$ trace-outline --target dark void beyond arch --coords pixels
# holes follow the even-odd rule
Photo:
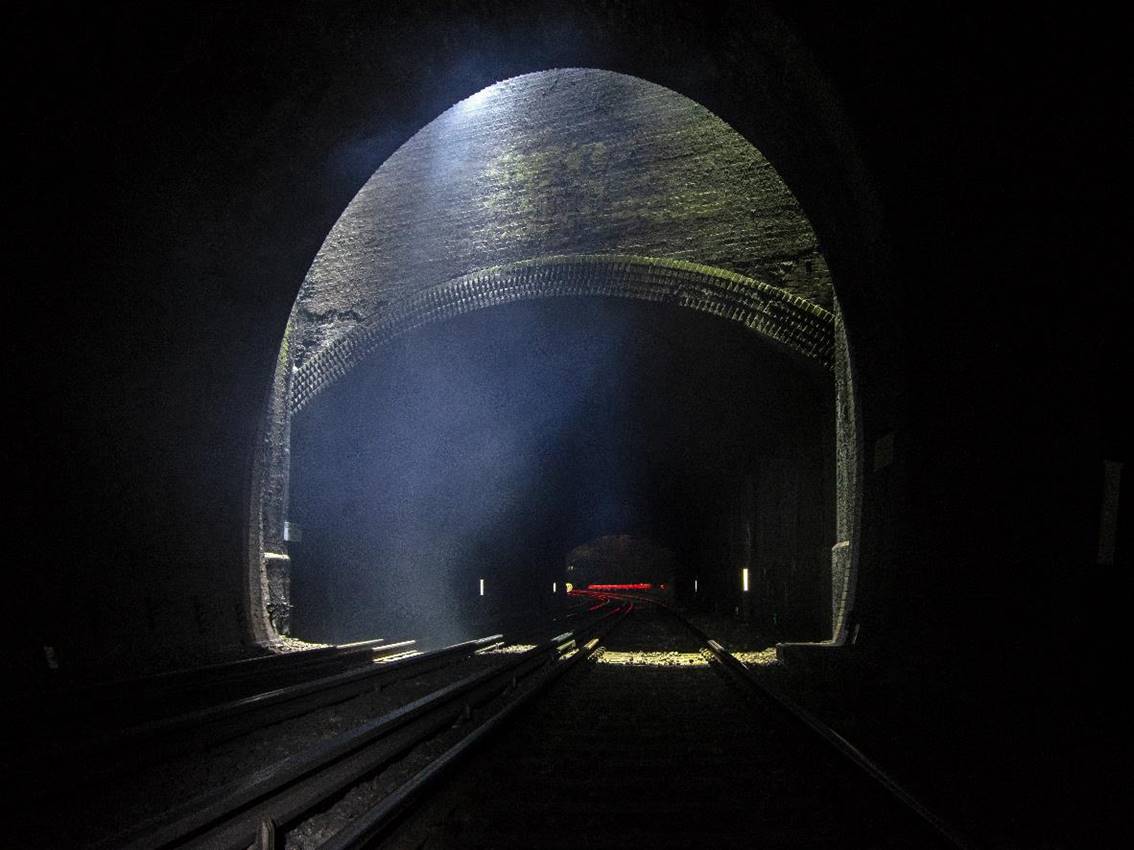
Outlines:
[[[834,370],[839,399],[839,465],[857,463],[848,353],[840,338],[831,278],[814,231],[795,197],[757,149],[707,109],[670,90],[627,75],[588,69],[558,69],[505,80],[457,104],[413,136],[373,174],[328,235],[301,288],[284,337],[253,479],[249,537],[249,617],[256,640],[269,644],[288,629],[290,601],[286,524],[291,417],[391,338],[444,318],[519,300],[579,294],[667,302],[728,319]],[[856,473],[840,466],[833,619],[836,642],[842,639],[845,608],[853,594],[853,508]]]

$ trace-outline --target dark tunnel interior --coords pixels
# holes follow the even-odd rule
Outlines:
[[[359,0],[171,3],[159,4],[18,4],[12,15],[11,140],[4,444],[6,515],[1,712],[20,700],[81,724],[91,706],[72,694],[186,670],[279,657],[307,642],[418,638],[424,647],[491,631],[513,610],[553,613],[571,552],[631,538],[672,554],[672,596],[682,609],[760,632],[782,691],[918,793],[928,806],[997,850],[1120,846],[1126,833],[1128,625],[1134,543],[1128,230],[1129,88],[1127,30],[1103,4],[836,4],[798,0]],[[554,69],[592,69],[664,88],[710,112],[767,162],[741,171],[699,170],[756,201],[776,173],[809,223],[815,278],[829,273],[828,320],[846,336],[833,372],[732,322],[670,305],[581,296],[514,302],[418,326],[336,372],[306,405],[275,391],[289,324],[325,243],[373,175],[439,116],[489,86]],[[593,163],[678,162],[646,122],[606,161],[569,149],[609,101],[580,89],[567,126],[522,118],[555,152],[531,162],[580,166],[567,180],[535,180],[547,203],[514,211],[550,239],[505,257],[480,255],[506,247],[492,221],[466,239],[447,194],[461,175],[446,170],[427,193],[403,169],[369,211],[378,236],[401,200],[410,223],[447,222],[436,244],[397,229],[409,257],[364,279],[407,295],[519,263],[606,249],[592,225],[614,208],[604,181],[579,182]],[[757,233],[760,248],[781,205],[723,204],[732,221],[704,217],[697,185],[653,171],[626,189],[622,250],[808,288],[815,280],[780,275],[780,249],[727,265],[738,232]],[[292,350],[314,374],[324,328],[368,330],[352,304],[313,304],[326,322]],[[473,211],[490,210],[479,188],[543,173],[492,157],[469,181]],[[52,722],[31,737],[5,716],[6,744],[28,745],[32,766],[59,740]],[[289,510],[265,511],[257,470],[271,451],[279,473]],[[260,577],[269,553],[290,566],[294,609]],[[50,785],[27,819],[46,824],[68,810]],[[264,437],[273,414],[292,444]],[[634,230],[658,217],[654,248]],[[752,590],[742,598],[740,565],[750,563]],[[839,605],[836,576],[855,579]],[[265,543],[266,513],[281,533]],[[398,306],[375,289],[371,306]]]
[[[293,419],[290,519],[303,534],[292,546],[295,637],[328,643],[361,640],[384,630],[431,643],[462,640],[490,631],[504,612],[517,607],[544,612],[557,601],[550,586],[565,581],[564,557],[572,548],[604,535],[631,534],[655,541],[676,553],[676,591],[691,595],[694,576],[705,603],[731,610],[739,567],[754,561],[754,616],[769,634],[785,639],[822,639],[830,632],[830,550],[834,537],[834,392],[831,374],[819,365],[734,323],[669,305],[579,297],[520,302],[435,323],[395,340],[338,382]],[[787,468],[797,480],[791,500],[747,507],[756,529],[738,529],[727,521],[758,481],[769,481]],[[738,536],[753,538],[750,553],[737,552]],[[486,596],[478,595],[478,579],[486,578]]]

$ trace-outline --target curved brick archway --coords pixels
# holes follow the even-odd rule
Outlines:
[[[674,304],[731,320],[833,370],[840,395],[840,464],[855,464],[858,452],[843,450],[854,430],[846,344],[838,345],[832,282],[815,233],[790,189],[754,146],[702,106],[670,90],[627,75],[588,69],[558,69],[503,81],[455,105],[412,137],[378,169],[341,216],[315,259],[297,298],[280,353],[264,435],[254,472],[249,541],[250,618],[257,641],[269,643],[288,628],[290,599],[286,525],[291,417],[386,342],[433,321],[519,300],[575,295],[626,298]],[[842,640],[845,606],[853,596],[851,498],[841,488],[833,589],[835,640]],[[843,470],[838,481],[854,487],[854,474]]]
[[[776,287],[732,272],[682,261],[621,255],[582,255],[534,259],[471,274],[439,285],[387,306],[383,312],[366,320],[291,371],[289,385],[290,412],[298,412],[326,386],[338,379],[386,342],[427,323],[514,301],[563,296],[602,296],[668,303],[735,321],[830,368],[834,359],[833,314],[824,308]]]

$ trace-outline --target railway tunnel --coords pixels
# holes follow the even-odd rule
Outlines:
[[[832,640],[851,577],[830,568],[835,538],[835,334],[831,277],[804,211],[763,156],[717,117],[677,93],[628,76],[587,69],[555,69],[502,81],[459,102],[412,137],[376,171],[336,224],[311,267],[289,320],[266,425],[259,545],[252,553],[253,606],[265,608],[265,629],[322,635],[358,624],[337,639],[363,639],[367,622],[390,622],[392,604],[406,617],[445,616],[469,602],[484,609],[484,627],[499,606],[540,605],[550,585],[569,581],[554,571],[568,550],[594,536],[640,530],[682,551],[673,589],[718,609],[739,610],[801,639]],[[346,596],[356,604],[354,613],[331,601]],[[284,527],[305,535],[300,542],[285,541]]]
[[[23,409],[7,458],[15,500],[5,662],[15,743],[5,742],[6,767],[34,764],[70,778],[115,762],[114,741],[139,743],[136,783],[188,741],[259,735],[231,764],[270,766],[283,697],[312,710],[314,681],[360,724],[442,682],[447,671],[503,670],[509,653],[474,641],[498,634],[529,653],[503,687],[536,680],[536,660],[574,665],[554,687],[590,711],[603,681],[775,729],[784,705],[866,756],[904,794],[932,838],[964,846],[1106,846],[1116,827],[1120,701],[1110,685],[1122,647],[1130,501],[1122,490],[1130,436],[1120,412],[1128,346],[1115,242],[1117,183],[1110,177],[1121,136],[1112,68],[1114,29],[1092,15],[932,12],[923,24],[884,7],[835,13],[805,4],[290,4],[264,9],[172,6],[161,20],[133,18],[120,9],[48,22],[28,12],[22,58],[40,71],[18,102],[30,167],[14,175],[21,202],[14,392]],[[761,769],[758,751],[795,733],[705,736],[700,753],[695,720],[673,709],[672,737],[653,756],[684,747],[707,792],[736,780],[735,819],[699,845],[729,846],[776,817],[764,782],[793,791],[778,846],[928,846],[887,814],[861,833],[852,813],[869,776],[844,775],[801,743]],[[534,775],[540,740],[581,799],[604,786],[571,759],[595,732],[582,722],[557,734],[554,702],[536,702],[516,739],[533,743],[528,755],[487,749],[477,757],[498,775],[521,756]],[[771,715],[717,702],[702,665],[766,685]],[[101,797],[76,778],[72,811],[130,811],[129,783],[106,784]],[[465,818],[524,776],[436,796]],[[582,564],[589,583],[656,586],[608,592],[596,609],[566,587]],[[75,835],[112,844],[146,819],[137,814]],[[612,748],[611,762],[627,783],[665,781]],[[735,652],[718,657],[658,611],[687,617],[691,627]],[[455,834],[427,805],[405,834]],[[814,818],[816,833],[793,832],[794,819],[840,799],[844,812]],[[253,699],[241,719],[215,719],[218,705]],[[608,631],[605,655],[584,652],[590,632]],[[652,667],[656,652],[686,673]]]

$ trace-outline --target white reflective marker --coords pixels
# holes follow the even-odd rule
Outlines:
[[[695,578],[693,583],[694,587],[693,588],[695,593],[698,592],[698,579]]]
[[[557,582],[553,582],[552,589],[553,594],[557,592]]]
[[[485,581],[482,577],[479,581],[479,595],[484,597],[485,591]]]
[[[749,568],[742,568],[742,588],[745,593],[749,591]]]

